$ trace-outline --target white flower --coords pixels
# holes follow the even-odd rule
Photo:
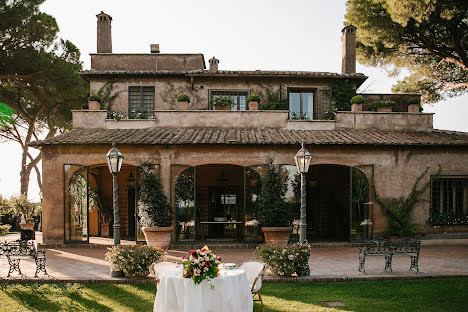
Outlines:
[[[294,258],[294,255],[290,254],[289,256],[288,254],[288,259],[290,260],[294,260],[295,256]]]

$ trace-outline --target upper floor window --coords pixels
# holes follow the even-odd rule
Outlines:
[[[314,120],[314,94],[315,90],[313,89],[297,90],[299,89],[290,89],[288,94],[289,96],[289,115],[290,119],[303,120]]]
[[[431,187],[431,215],[452,214],[458,216],[464,216],[468,215],[468,176],[437,176],[433,181]]]
[[[151,116],[155,108],[155,86],[130,86],[128,93],[128,110],[129,116],[139,113],[145,114],[147,116]]]
[[[246,101],[248,96],[249,91],[229,90],[210,90],[210,101],[215,98],[224,96],[225,97],[230,97],[233,101],[233,103],[231,107],[231,110],[245,110],[247,109],[247,105]]]

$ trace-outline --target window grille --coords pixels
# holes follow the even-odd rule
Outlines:
[[[139,113],[143,113],[147,115],[147,116],[151,116],[155,108],[155,86],[130,86],[129,88],[128,99],[129,115]]]
[[[437,176],[433,181],[431,187],[431,215],[438,215],[442,213],[448,213],[461,216],[465,216],[468,215],[468,176]]]
[[[233,101],[233,103],[231,107],[231,110],[243,110],[241,111],[247,110],[247,104],[246,100],[248,96],[249,92],[248,91],[230,90],[211,90],[210,93],[210,101],[215,98],[224,96],[225,97],[230,97]],[[213,109],[212,106],[211,109]]]

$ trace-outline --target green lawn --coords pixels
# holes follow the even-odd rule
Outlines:
[[[356,282],[308,284],[263,284],[263,296],[267,311],[277,312],[282,311],[337,311],[341,310],[352,311],[466,311],[468,303],[468,279],[440,279],[436,280]],[[0,283],[0,311],[152,311],[155,293],[153,285],[90,284],[55,284],[33,285],[4,284]],[[332,309],[324,307],[324,301],[342,301],[346,306]],[[255,311],[261,311],[259,304],[255,304]]]

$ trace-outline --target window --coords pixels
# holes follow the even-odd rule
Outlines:
[[[129,116],[139,113],[144,113],[147,117],[152,116],[155,107],[155,86],[130,86],[128,93],[128,104]]]
[[[432,183],[431,188],[431,215],[437,215],[444,213],[452,214],[458,216],[464,216],[468,215],[468,176],[437,176]]]
[[[314,119],[314,90],[308,89],[310,90],[296,90],[292,89],[294,90],[289,90],[289,109],[290,119],[310,120]]]
[[[240,110],[244,111],[247,109],[246,100],[248,95],[248,91],[228,90],[211,90],[210,93],[210,100],[215,98],[224,96],[225,97],[230,97],[233,101],[233,103],[231,107],[231,110]]]

